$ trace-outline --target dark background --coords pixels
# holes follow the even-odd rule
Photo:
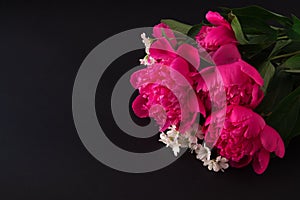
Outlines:
[[[0,8],[0,100],[1,104],[0,139],[0,199],[159,199],[257,199],[270,198],[274,199],[291,198],[299,193],[299,180],[300,176],[299,165],[300,142],[299,138],[292,141],[283,159],[272,159],[266,172],[257,176],[250,167],[237,170],[231,168],[224,173],[211,173],[191,155],[187,153],[171,165],[158,171],[144,174],[130,174],[117,171],[106,167],[90,155],[79,139],[73,122],[71,105],[72,89],[76,73],[87,54],[102,41],[115,34],[132,28],[152,26],[158,23],[161,18],[173,18],[191,24],[195,24],[201,21],[209,9],[213,10],[220,6],[237,7],[256,4],[286,15],[293,14],[300,16],[297,5],[292,1],[217,1],[204,0],[196,2],[188,1],[169,2],[163,1],[115,2],[87,1],[65,3],[59,2],[22,1],[18,3],[7,1],[1,1]],[[119,76],[138,63],[138,59],[144,54],[141,50],[123,56],[108,69],[100,83],[106,86],[103,90],[97,90],[97,112],[105,113],[105,117],[99,119],[110,139],[123,148],[138,152],[160,147],[156,138],[139,140],[128,137],[118,129],[112,119],[109,109],[109,100],[112,87]]]

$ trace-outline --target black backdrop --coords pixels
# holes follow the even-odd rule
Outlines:
[[[206,12],[219,6],[236,7],[257,4],[279,13],[300,15],[296,4],[292,1],[203,1],[191,2],[140,1],[134,4],[127,2],[113,2],[105,3],[100,1],[88,2],[84,1],[65,3],[23,1],[19,4],[1,0],[0,9],[0,88],[1,115],[0,128],[0,199],[169,199],[237,199],[290,198],[298,192],[300,174],[298,164],[300,149],[300,142],[299,138],[292,141],[288,148],[284,159],[273,159],[264,175],[256,175],[250,167],[238,170],[232,168],[224,173],[211,173],[192,156],[187,153],[171,165],[158,171],[144,174],[130,174],[110,169],[91,156],[82,144],[77,134],[72,117],[71,100],[73,83],[78,69],[86,55],[99,43],[112,35],[132,28],[152,26],[158,23],[161,18],[174,18],[187,23],[196,24],[204,17]],[[101,83],[106,85],[105,90],[97,90],[96,106],[98,112],[104,113],[104,117],[99,120],[111,140],[123,148],[135,151],[146,151],[157,147],[157,139],[139,140],[127,136],[118,129],[113,121],[108,107],[111,90],[116,80],[132,66],[136,65],[143,52],[138,51],[129,54],[121,58],[112,65],[102,78]]]

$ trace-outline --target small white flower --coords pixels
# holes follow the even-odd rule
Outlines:
[[[199,144],[198,145],[196,150],[195,151],[197,155],[196,154],[196,158],[202,161],[208,160],[208,161],[210,160],[211,152],[210,148],[207,147],[205,143],[203,145]]]
[[[229,166],[228,161],[225,157],[218,156],[216,159],[216,161],[220,167],[221,171],[224,171],[225,168],[226,170]]]
[[[224,169],[227,169],[229,167],[228,160],[226,158],[219,156],[214,160],[205,160],[203,161],[203,165],[208,167],[209,170],[212,170],[216,172],[220,171],[224,172]]]
[[[145,36],[147,35],[144,33],[141,34],[142,42],[144,43],[145,47],[145,51],[149,56],[149,50],[152,42],[150,38]]]
[[[142,33],[141,36],[143,44],[144,42],[145,47],[145,51],[147,55],[142,59],[138,60],[140,61],[140,64],[147,65],[151,65],[155,63],[155,59],[150,56],[149,54],[150,54],[149,50],[152,42],[151,38],[148,37],[147,38],[145,33]]]
[[[144,58],[139,60],[140,62],[140,64],[145,65],[151,65],[155,63],[155,59],[150,56],[151,55],[146,55]]]
[[[180,151],[181,143],[179,141],[180,133],[176,130],[176,126],[171,126],[167,132],[166,133],[162,133],[161,132],[159,141],[164,142],[162,143],[166,144],[166,147],[168,147],[172,148],[172,150],[175,156],[177,156]]]
[[[198,137],[197,132],[199,124],[198,126],[198,124],[194,124],[191,129],[190,129],[183,134],[181,135],[184,137],[187,144],[186,147],[190,148],[192,152],[197,149],[198,145]]]

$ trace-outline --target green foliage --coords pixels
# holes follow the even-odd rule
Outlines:
[[[292,92],[281,101],[279,103],[274,109],[274,110],[271,115],[266,119],[267,123],[278,131],[282,137],[286,144],[294,137],[299,135],[300,133],[300,87],[297,88],[297,89]]]

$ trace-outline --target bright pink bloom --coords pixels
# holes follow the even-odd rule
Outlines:
[[[215,147],[220,155],[225,157],[230,161],[230,165],[238,168],[246,166],[252,161],[252,165],[255,172],[259,174],[263,173],[266,169],[268,165],[271,152],[274,152],[278,157],[282,158],[285,153],[285,149],[284,144],[279,134],[271,127],[267,125],[262,117],[256,113],[254,113],[251,109],[240,106],[231,105],[227,107],[225,121],[223,127],[219,127],[220,125],[210,125],[211,117],[208,117],[205,123],[205,140],[210,144],[214,144]],[[220,134],[217,130],[221,130]]]
[[[142,118],[145,117],[151,117],[155,119],[162,131],[171,125],[175,125],[181,129],[182,131],[191,126],[194,122],[198,113],[200,112],[205,116],[205,109],[203,105],[196,95],[194,90],[196,86],[191,77],[191,73],[197,73],[197,69],[200,64],[198,49],[188,44],[184,44],[178,45],[173,32],[166,24],[159,24],[153,28],[153,36],[157,38],[151,45],[149,51],[150,55],[149,56],[155,60],[154,64],[147,67],[132,74],[130,81],[134,88],[139,89],[140,94],[133,103],[132,107],[136,115]]]
[[[198,82],[197,91],[200,97],[203,101],[209,113],[211,108],[210,104],[211,98],[218,106],[218,95],[220,95],[222,91],[225,92],[227,105],[240,105],[248,107],[253,109],[262,101],[264,94],[262,90],[260,89],[264,82],[258,71],[253,67],[244,61],[240,59],[236,60],[238,61],[232,63],[216,66],[207,67],[200,71],[200,76],[198,76]],[[222,102],[219,103],[221,106]]]
[[[204,112],[204,106],[198,98],[189,82],[181,73],[169,66],[158,64],[154,64],[132,74],[130,81],[134,88],[139,89],[140,94],[134,101],[132,107],[136,115],[142,118],[146,117],[150,117],[154,118],[160,127],[161,131],[163,131],[171,125],[175,125],[182,130],[190,127],[194,122],[199,112]],[[172,64],[180,64],[184,64],[179,60]]]
[[[233,31],[229,22],[224,19],[218,12],[214,12],[210,11],[206,14],[206,19],[214,26],[202,26],[201,30],[200,31],[196,36],[195,38],[197,42],[200,46],[204,48],[208,51],[215,51],[221,46],[232,43],[236,44],[237,42]]]

